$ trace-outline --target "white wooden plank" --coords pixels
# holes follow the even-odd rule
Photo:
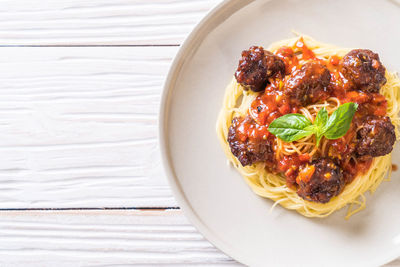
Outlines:
[[[2,45],[72,45],[105,44],[109,45],[122,44],[136,45],[161,44],[180,44],[193,27],[205,14],[211,8],[222,0],[121,0],[68,0],[46,1],[16,0],[2,0],[0,7],[0,33]]]
[[[0,266],[97,266],[194,266],[242,266],[215,248],[200,235],[193,226],[191,226],[179,210],[155,211],[141,211],[120,210],[116,211],[56,211],[0,212]],[[400,260],[390,263],[387,267],[400,267]]]
[[[51,208],[88,207],[177,206],[168,186],[161,166],[157,141],[157,117],[163,80],[177,47],[48,47],[44,48],[32,47],[2,47],[0,51],[0,160],[0,208]]]
[[[124,211],[60,211],[0,212],[0,266],[130,266],[135,265],[158,266],[194,265],[221,266],[241,266],[227,256],[217,250],[198,233],[194,227],[189,224],[180,211]]]

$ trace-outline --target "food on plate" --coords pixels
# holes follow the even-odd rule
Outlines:
[[[233,80],[227,87],[221,111],[217,123],[217,132],[227,156],[256,194],[270,199],[288,209],[295,210],[307,217],[324,217],[348,205],[347,218],[364,208],[366,200],[364,195],[366,191],[374,192],[384,178],[390,176],[391,168],[391,153],[397,137],[399,137],[400,81],[396,74],[387,71],[378,54],[368,49],[345,49],[318,42],[306,35],[274,43],[267,50],[260,46],[253,46],[243,51]]]

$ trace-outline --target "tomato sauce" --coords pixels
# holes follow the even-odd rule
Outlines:
[[[302,37],[296,42],[295,47],[296,48],[301,52],[301,58],[305,60],[318,60],[315,55],[313,51],[307,47],[304,41],[303,37]]]
[[[357,163],[354,160],[342,161],[341,166],[346,183],[348,183],[352,182],[357,175],[361,175],[366,173],[369,169],[372,163],[372,158],[368,158],[363,160],[358,160]]]
[[[252,102],[248,112],[254,121],[247,121],[240,126],[239,131],[240,140],[244,141],[248,138],[257,140],[264,139],[274,140],[276,137],[268,132],[268,127],[271,122],[280,117],[286,114],[293,113],[298,113],[301,106],[291,99],[291,97],[283,93],[283,88],[288,77],[295,71],[302,67],[300,61],[304,60],[308,61],[315,61],[324,64],[330,72],[331,76],[328,91],[322,93],[316,96],[321,101],[325,100],[329,97],[337,97],[341,103],[353,102],[360,105],[354,117],[350,130],[342,137],[336,140],[330,140],[327,146],[328,152],[328,156],[338,159],[342,168],[346,174],[346,181],[350,182],[359,174],[365,173],[369,168],[372,162],[372,158],[360,158],[356,162],[349,158],[355,149],[356,127],[357,122],[367,115],[375,115],[382,116],[387,113],[387,102],[384,96],[378,93],[369,93],[353,90],[352,84],[341,74],[341,63],[342,59],[336,55],[331,56],[328,58],[317,58],[314,52],[308,48],[303,39],[301,37],[292,47],[282,46],[275,53],[285,64],[286,77],[282,79],[278,78],[270,79],[268,84],[263,92]],[[299,155],[295,154],[290,156],[284,156],[273,163],[267,164],[271,171],[285,175],[287,183],[290,187],[296,187],[296,178],[299,172],[299,167],[312,160],[311,156],[307,154]]]
[[[277,118],[286,114],[291,113],[295,113],[298,111],[298,107],[290,104],[290,100],[288,96],[284,95],[282,91],[283,81],[274,81],[266,88],[264,94],[258,96],[252,103],[249,112],[252,117],[258,124],[267,126],[273,121]]]
[[[296,179],[298,172],[299,166],[303,165],[308,162],[310,161],[311,157],[309,154],[305,154],[297,155],[299,154],[296,154],[288,156],[284,155],[282,159],[278,161],[277,166],[275,170],[276,171],[285,175],[287,184],[290,187],[295,187],[296,183]]]
[[[392,164],[392,171],[397,171],[398,170],[398,166],[396,164]]]

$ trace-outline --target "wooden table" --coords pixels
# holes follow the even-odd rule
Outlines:
[[[52,1],[4,0],[0,6],[0,85],[1,89],[0,110],[0,266],[126,266],[135,264],[149,266],[201,265],[214,266],[241,266],[206,241],[184,217],[172,195],[161,167],[157,137],[157,119],[162,85],[170,63],[183,39],[206,12],[221,0],[62,0]],[[395,261],[389,266],[400,266],[400,261]]]

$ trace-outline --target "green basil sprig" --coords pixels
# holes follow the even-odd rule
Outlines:
[[[317,138],[317,146],[320,140],[323,136],[328,139],[337,139],[345,135],[349,129],[354,115],[358,107],[358,103],[349,102],[340,106],[329,116],[325,107],[319,111],[313,124],[310,120],[303,115],[294,113],[292,114],[287,114],[276,119],[268,126],[268,131],[282,140],[286,142],[292,142],[311,135],[315,134]]]

